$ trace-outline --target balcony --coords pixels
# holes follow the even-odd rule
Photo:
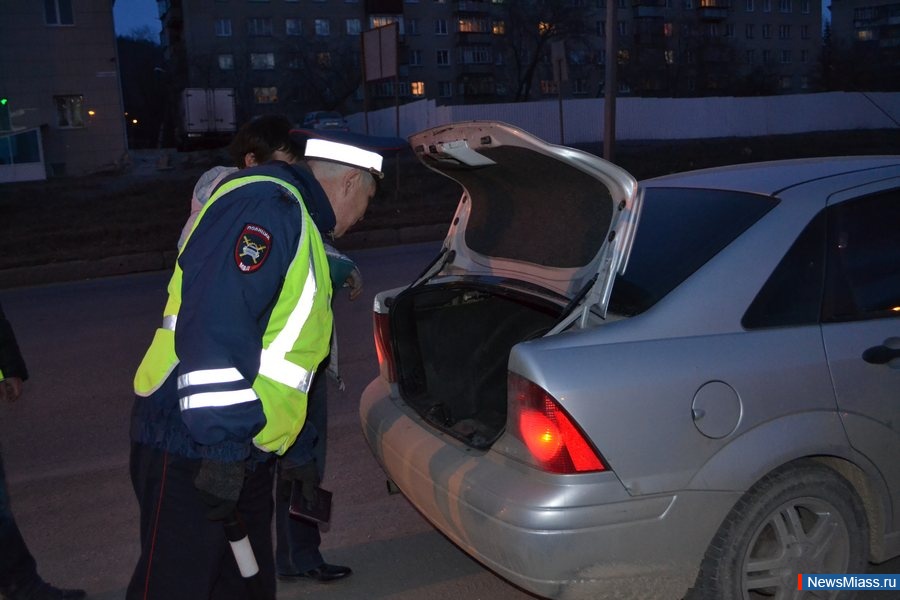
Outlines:
[[[701,20],[710,21],[721,21],[727,18],[730,7],[730,0],[701,0],[698,9],[698,13]]]
[[[458,45],[469,45],[473,44],[488,45],[492,44],[494,39],[490,31],[459,31],[456,35]]]
[[[490,2],[470,0],[458,0],[456,7],[457,14],[463,13],[471,15],[472,14],[489,14],[491,6]]]
[[[667,38],[660,33],[642,31],[634,33],[634,42],[636,46],[643,48],[660,48],[666,46]]]
[[[663,18],[666,3],[665,0],[633,0],[632,4],[633,10],[633,18],[638,19],[659,18]]]

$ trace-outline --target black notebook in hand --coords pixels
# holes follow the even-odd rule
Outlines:
[[[306,520],[318,523],[328,523],[330,519],[332,494],[331,492],[319,487],[315,488],[312,500],[307,500],[302,493],[302,483],[299,481],[294,481],[292,486],[289,509],[290,518]]]

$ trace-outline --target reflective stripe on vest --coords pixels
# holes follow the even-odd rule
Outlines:
[[[249,388],[240,390],[216,392],[206,392],[191,395],[180,398],[180,406],[182,411],[199,408],[220,407],[228,406],[257,400],[255,392]]]
[[[237,369],[233,368],[212,369],[193,371],[179,376],[178,381],[178,389],[196,385],[206,385],[218,383],[227,383],[243,379],[243,377]]]
[[[270,344],[262,350],[260,363],[259,374],[278,382],[301,391],[307,393],[311,384],[314,371],[304,369],[298,365],[287,360],[286,356],[293,348],[300,335],[303,325],[307,322],[312,311],[314,298],[318,290],[317,286],[314,268],[310,260],[310,266],[300,299],[288,317],[285,325]]]
[[[173,331],[176,329],[177,315],[167,315],[163,317],[162,328]]]

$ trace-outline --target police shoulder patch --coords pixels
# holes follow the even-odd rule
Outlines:
[[[236,265],[241,272],[251,273],[259,269],[268,257],[272,239],[271,234],[264,228],[258,225],[248,223],[243,228],[235,244],[234,256]]]

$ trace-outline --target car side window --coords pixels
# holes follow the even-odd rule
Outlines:
[[[827,217],[824,209],[807,225],[782,259],[749,307],[742,320],[742,325],[747,329],[793,326],[818,323],[821,309],[825,269],[825,248]]]
[[[900,316],[900,189],[894,189],[841,203],[829,209],[825,301],[822,320],[830,322],[858,320]]]

